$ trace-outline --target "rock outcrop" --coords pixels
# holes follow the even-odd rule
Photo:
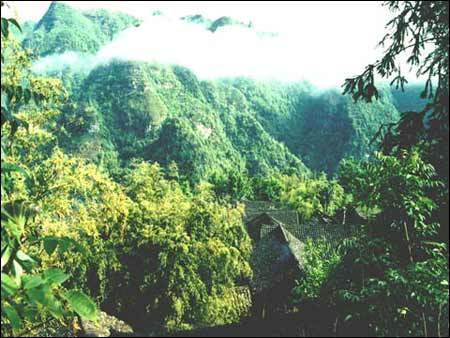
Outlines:
[[[131,326],[120,320],[102,311],[99,315],[98,321],[94,322],[90,321],[81,320],[81,332],[80,337],[131,337],[136,336]]]

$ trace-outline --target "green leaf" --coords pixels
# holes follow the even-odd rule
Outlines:
[[[14,331],[16,331],[21,328],[22,324],[22,321],[20,317],[15,308],[8,304],[2,304],[2,310],[5,314],[9,320]]]
[[[17,253],[16,258],[21,261],[24,262],[35,262],[29,255],[25,253],[21,250],[20,249]]]
[[[4,273],[1,273],[1,294],[2,298],[5,296],[11,296],[15,294],[18,289],[18,286],[16,282],[13,278],[8,275]]]
[[[15,277],[16,282],[19,287],[21,283],[21,279],[24,272],[24,270],[22,266],[18,261],[14,260],[12,266],[12,272]]]
[[[1,268],[3,271],[3,267],[8,263],[12,253],[12,248],[8,245],[7,245],[1,257]]]
[[[43,276],[48,282],[54,284],[58,284],[58,285],[63,283],[68,279],[70,278],[70,275],[65,273],[65,272],[60,269],[56,268],[51,268],[44,271]]]
[[[22,32],[21,26],[19,24],[14,18],[9,18],[8,21],[17,27],[20,32]]]
[[[60,302],[56,300],[50,304],[52,305],[48,307],[48,309],[53,316],[58,319],[62,318],[64,315],[64,313],[61,302]]]
[[[16,164],[8,162],[2,162],[1,166],[2,172],[2,173],[19,172],[27,178],[29,177],[27,171],[21,167]]]
[[[72,247],[78,252],[85,254],[85,248],[76,241],[70,238],[66,237],[62,237],[48,236],[48,237],[38,239],[44,242],[44,248],[46,252],[50,255],[54,252],[57,246],[60,254],[62,254],[70,248],[68,247]]]
[[[24,276],[23,281],[23,287],[25,290],[29,290],[33,288],[35,288],[45,283],[45,282],[40,275],[33,275],[31,276]]]
[[[58,245],[58,240],[55,238],[45,238],[43,239],[44,249],[48,255],[52,255]]]
[[[94,321],[97,319],[97,308],[95,304],[88,296],[81,292],[76,290],[72,290],[65,293],[64,297],[75,312],[83,318]]]
[[[24,319],[28,321],[36,321],[39,314],[39,310],[37,306],[31,304],[27,304],[23,310],[22,312],[23,314]]]
[[[9,97],[6,92],[2,90],[1,95],[1,106],[2,110],[10,111],[9,110],[9,106],[10,102],[9,101]]]
[[[28,103],[30,101],[32,93],[31,95],[31,93],[30,89],[26,88],[28,89],[25,89],[23,94],[25,103]]]
[[[61,254],[64,254],[68,249],[71,245],[71,242],[67,240],[64,238],[60,238],[58,242],[59,246],[58,248],[58,252]]]
[[[3,18],[1,18],[1,29],[2,35],[6,38],[8,38],[9,31],[8,26],[9,24],[7,19]]]
[[[51,303],[55,301],[55,299],[51,291],[50,287],[46,284],[43,284],[37,287],[33,288],[32,288],[26,291],[27,295],[32,302],[43,305],[47,307],[51,305]]]

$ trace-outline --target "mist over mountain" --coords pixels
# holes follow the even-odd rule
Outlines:
[[[228,172],[234,167],[252,174],[261,174],[271,170],[294,171],[312,170],[333,173],[342,158],[352,156],[361,159],[374,149],[371,140],[381,124],[395,121],[399,118],[398,107],[404,108],[401,91],[391,92],[389,88],[383,89],[380,100],[373,104],[355,103],[348,97],[343,97],[337,89],[320,89],[306,81],[292,81],[260,80],[241,76],[207,80],[199,80],[195,72],[177,64],[177,59],[155,52],[155,61],[151,61],[144,48],[140,60],[136,60],[137,50],[129,53],[118,46],[130,35],[139,34],[140,25],[154,25],[154,34],[159,34],[156,24],[180,34],[200,34],[206,36],[212,48],[222,45],[239,50],[239,46],[230,46],[226,33],[238,29],[257,41],[273,40],[272,36],[261,37],[256,35],[251,25],[225,16],[214,20],[195,14],[176,20],[165,17],[163,13],[154,13],[151,21],[142,22],[128,15],[102,10],[86,13],[59,2],[53,2],[47,12],[25,39],[23,45],[37,49],[42,57],[34,63],[34,71],[59,76],[72,93],[71,104],[67,105],[63,118],[68,134],[66,147],[77,147],[81,144],[88,157],[98,158],[110,153],[112,158],[123,160],[140,157],[167,165],[172,161],[178,164],[182,173],[196,180],[206,177],[215,171]],[[151,49],[155,44],[151,35],[141,41]],[[74,115],[83,122],[83,129],[73,125]],[[183,45],[175,47],[184,50],[195,50],[196,46]],[[180,27],[189,28],[189,33],[180,31]],[[240,51],[235,57],[246,57]]]
[[[448,290],[449,168],[448,121],[448,2],[440,1],[364,1],[149,2],[1,1],[1,227],[2,259],[1,336],[113,336],[172,337],[191,336],[424,337],[449,335]]]

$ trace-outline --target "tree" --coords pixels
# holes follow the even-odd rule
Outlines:
[[[151,323],[157,328],[168,330],[176,330],[227,323],[238,320],[240,315],[239,305],[233,302],[232,294],[235,286],[249,278],[251,271],[248,261],[251,248],[250,240],[242,223],[242,209],[219,205],[207,185],[198,187],[195,196],[191,197],[183,192],[178,182],[166,179],[158,164],[134,163],[132,170],[126,179],[127,192],[134,204],[130,212],[129,222],[130,228],[125,239],[121,261],[123,267],[116,286],[112,302],[116,308],[134,324]]]
[[[343,182],[357,182],[346,187],[353,195],[358,202],[358,207],[368,211],[369,221],[354,238],[346,241],[346,253],[343,258],[343,262],[331,276],[327,287],[322,294],[335,309],[343,330],[346,326],[354,329],[358,325],[364,327],[366,335],[421,336],[448,336],[448,245],[438,241],[438,225],[435,221],[433,215],[438,206],[432,198],[437,190],[442,190],[443,183],[439,180],[433,167],[422,160],[419,150],[413,148],[412,152],[403,150],[400,156],[388,156],[378,153],[374,159],[358,165],[351,161],[345,161],[340,168],[340,176]]]
[[[380,96],[375,84],[375,75],[392,80],[391,84],[403,89],[407,81],[401,72],[399,61],[403,55],[407,55],[407,64],[417,71],[417,75],[427,77],[421,97],[430,100],[420,112],[404,112],[398,122],[382,126],[376,136],[382,139],[381,148],[384,153],[378,153],[374,158],[360,164],[350,161],[344,161],[341,166],[339,176],[344,188],[352,194],[356,206],[365,211],[369,218],[368,224],[363,226],[358,236],[346,242],[346,253],[343,258],[343,262],[336,270],[322,294],[336,311],[336,323],[341,320],[341,329],[362,327],[364,335],[384,335],[404,336],[409,335],[448,336],[448,244],[448,190],[448,49],[449,45],[448,2],[440,1],[390,1],[385,3],[396,15],[388,24],[389,31],[379,45],[387,46],[385,53],[381,59],[368,66],[362,74],[345,80],[344,94],[350,93],[355,101],[362,99],[369,102]],[[438,235],[439,227],[447,229],[447,235],[444,241]],[[445,217],[438,216],[444,210]]]
[[[449,121],[449,61],[448,57],[449,43],[449,3],[445,1],[388,1],[384,3],[392,12],[397,14],[387,25],[389,30],[381,41],[379,45],[386,48],[383,57],[372,64],[368,65],[362,74],[345,80],[344,87],[344,94],[350,93],[355,100],[363,99],[369,102],[374,98],[379,98],[378,90],[375,84],[375,75],[379,74],[383,78],[392,80],[390,84],[402,89],[407,81],[401,70],[400,60],[403,56],[407,56],[407,65],[416,70],[416,74],[426,78],[424,88],[421,94],[422,98],[428,98],[429,102],[421,112],[403,112],[401,119],[396,123],[392,123],[381,127],[378,136],[383,136],[382,148],[389,153],[399,148],[410,148],[419,143],[429,148],[428,155],[438,171],[446,180],[448,185],[449,159]]]
[[[54,267],[43,267],[40,259],[35,253],[43,248],[50,254],[58,247],[63,252],[69,249],[82,250],[74,240],[62,237],[45,237],[33,232],[33,225],[40,212],[36,204],[18,191],[33,179],[24,161],[18,161],[12,149],[17,135],[23,129],[28,128],[29,123],[19,111],[26,109],[32,111],[56,100],[62,92],[60,86],[51,86],[48,80],[31,77],[28,73],[29,62],[27,54],[19,48],[9,32],[12,24],[20,30],[20,26],[15,19],[1,17],[2,68],[1,101],[1,274],[1,313],[2,335],[25,335],[23,328],[36,323],[40,324],[48,316],[62,320],[76,314],[88,319],[96,319],[97,307],[83,292],[75,289],[69,290],[62,286],[71,276],[61,269]],[[2,0],[1,7],[6,4]]]

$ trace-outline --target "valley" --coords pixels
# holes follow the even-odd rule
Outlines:
[[[329,10],[359,13],[355,20],[367,17],[368,26],[376,7],[340,2],[329,9],[296,3],[291,7],[266,7],[289,18],[294,10],[306,21],[305,13],[315,12],[314,30],[306,35],[297,19],[283,32],[283,20],[254,7],[250,13],[271,19],[265,24],[224,12],[246,8],[224,2],[222,12],[194,2],[184,8],[160,10],[153,3],[92,6],[69,1],[48,1],[38,20],[22,20],[15,13],[27,13],[26,2],[2,1],[2,23],[1,198],[2,336],[292,336],[448,336],[448,19],[448,3],[437,1],[388,1],[382,6],[392,17],[381,58],[356,75],[330,85],[329,65],[322,64],[325,41],[334,47],[331,36],[341,39],[344,47],[353,39],[354,50],[331,50],[337,75],[351,57],[356,63],[363,42],[356,39],[362,31],[370,35],[374,27],[352,27],[355,37],[321,32],[319,27]],[[408,82],[399,70],[412,68],[421,76]],[[297,67],[313,77],[295,76]],[[315,75],[309,68],[316,57]],[[415,43],[406,46],[405,34]]]

